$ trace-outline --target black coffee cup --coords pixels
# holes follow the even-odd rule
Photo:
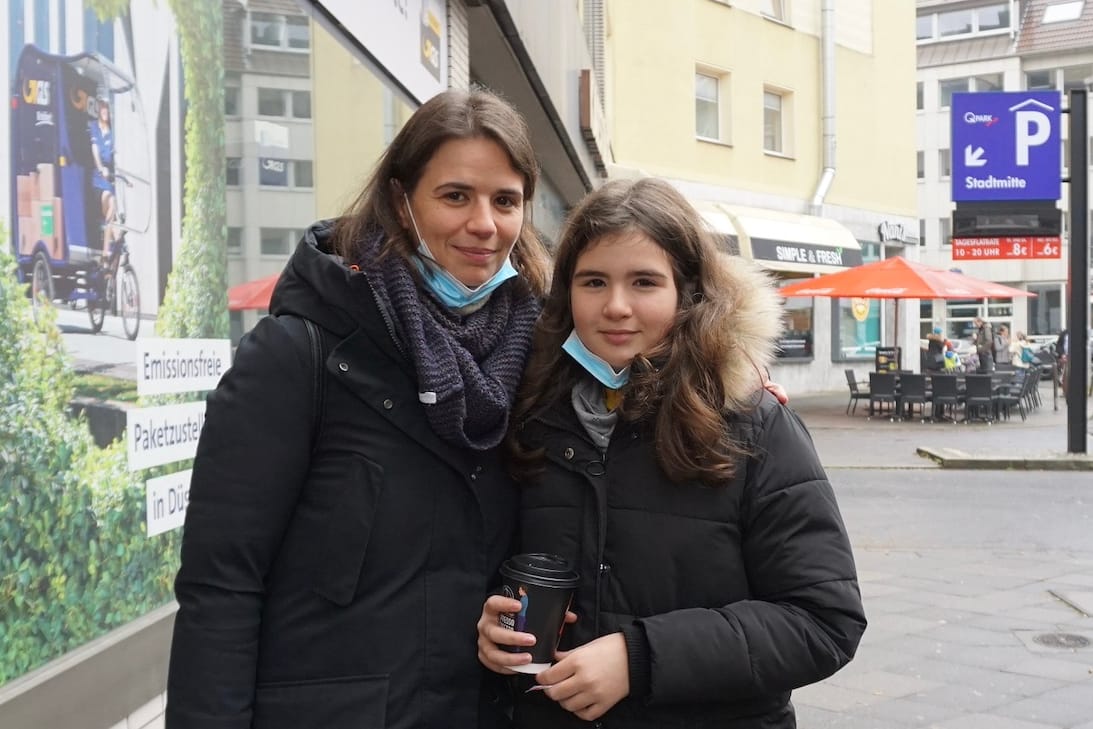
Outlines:
[[[579,576],[565,559],[556,555],[541,553],[528,553],[511,557],[499,569],[504,579],[503,592],[505,596],[521,601],[523,607],[519,613],[503,613],[498,620],[502,626],[513,631],[532,633],[537,639],[533,647],[506,646],[512,652],[531,652],[532,663],[514,667],[515,672],[538,673],[551,665],[560,637],[566,611],[570,605],[574,589],[579,584]]]

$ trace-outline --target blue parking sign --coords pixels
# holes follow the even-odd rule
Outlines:
[[[953,93],[951,109],[952,199],[956,202],[978,201],[1059,200],[1061,193],[1061,94],[1055,90],[1016,92]]]

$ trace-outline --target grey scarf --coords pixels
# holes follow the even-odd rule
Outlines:
[[[380,306],[393,320],[401,348],[408,354],[416,370],[419,394],[432,429],[442,440],[457,446],[483,451],[498,445],[506,433],[512,402],[529,354],[532,331],[540,309],[538,299],[524,292],[520,279],[512,279],[494,291],[484,306],[463,315],[448,309],[427,291],[421,288],[402,256],[394,255],[378,260],[383,233],[374,233],[362,244],[360,269],[365,273]]]

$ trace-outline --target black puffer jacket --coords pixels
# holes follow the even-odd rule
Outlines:
[[[420,403],[413,368],[397,349],[365,278],[321,250],[330,231],[320,225],[300,244],[275,292],[272,311],[241,343],[233,365],[211,397],[194,467],[176,594],[180,605],[171,656],[166,718],[167,729],[380,729],[413,729],[487,726],[494,717],[488,694],[480,712],[479,690],[485,674],[476,658],[476,623],[500,563],[511,550],[517,507],[516,489],[503,470],[498,451],[474,452],[450,447],[432,432]],[[305,329],[298,316],[317,322],[326,346],[322,434],[312,454],[314,366]]]
[[[721,729],[783,729],[795,726],[789,691],[831,675],[851,659],[866,625],[851,550],[835,498],[806,431],[794,413],[765,393],[757,409],[728,423],[752,451],[732,481],[718,488],[669,482],[655,462],[650,433],[638,425],[619,424],[604,456],[596,449],[567,402],[524,427],[523,441],[546,449],[546,473],[522,487],[522,550],[559,553],[576,563],[583,579],[573,602],[579,622],[566,628],[560,648],[569,649],[611,632],[623,631],[630,655],[631,695],[596,723],[605,727],[717,727]],[[517,707],[519,728],[588,726],[535,691]]]
[[[795,726],[789,691],[830,675],[851,660],[866,625],[850,545],[832,490],[803,424],[767,393],[757,394],[757,372],[770,360],[780,328],[781,304],[769,280],[739,257],[722,258],[733,291],[746,291],[724,321],[733,354],[722,373],[727,427],[752,453],[739,461],[735,479],[717,487],[669,482],[655,460],[653,434],[640,424],[619,423],[602,457],[566,400],[524,426],[520,436],[528,446],[546,448],[545,473],[522,486],[521,550],[555,552],[575,561],[583,578],[573,603],[579,622],[566,628],[561,648],[572,648],[604,634],[622,631],[629,651],[631,695],[599,720],[603,727],[682,729],[789,729]],[[585,725],[539,692],[518,695],[519,729]]]

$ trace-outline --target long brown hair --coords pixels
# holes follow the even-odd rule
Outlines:
[[[445,91],[429,99],[412,115],[387,148],[365,186],[335,225],[333,245],[337,253],[350,262],[357,259],[361,242],[369,232],[381,227],[387,236],[380,255],[396,253],[405,257],[411,256],[416,244],[407,233],[399,217],[402,193],[411,194],[419,182],[426,166],[441,145],[450,140],[482,138],[496,142],[506,153],[514,170],[523,177],[524,223],[512,253],[513,264],[533,293],[539,297],[545,293],[549,276],[549,256],[529,220],[532,199],[538,180],[539,168],[525,120],[513,106],[492,92],[476,89]]]
[[[552,286],[536,331],[531,358],[514,411],[508,445],[516,473],[526,475],[538,469],[543,454],[523,448],[518,430],[523,422],[567,396],[583,371],[561,348],[573,328],[569,291],[579,256],[588,248],[608,236],[639,231],[662,247],[670,258],[679,299],[676,317],[666,337],[652,351],[640,354],[631,365],[631,375],[620,408],[620,416],[628,420],[652,418],[658,462],[671,481],[697,479],[712,485],[724,483],[735,471],[736,457],[747,451],[731,434],[725,419],[726,406],[742,407],[727,397],[724,376],[729,358],[748,356],[734,349],[731,331],[736,310],[749,292],[733,286],[716,245],[702,224],[699,214],[672,185],[654,177],[634,181],[614,180],[587,196],[569,216],[557,248]]]

